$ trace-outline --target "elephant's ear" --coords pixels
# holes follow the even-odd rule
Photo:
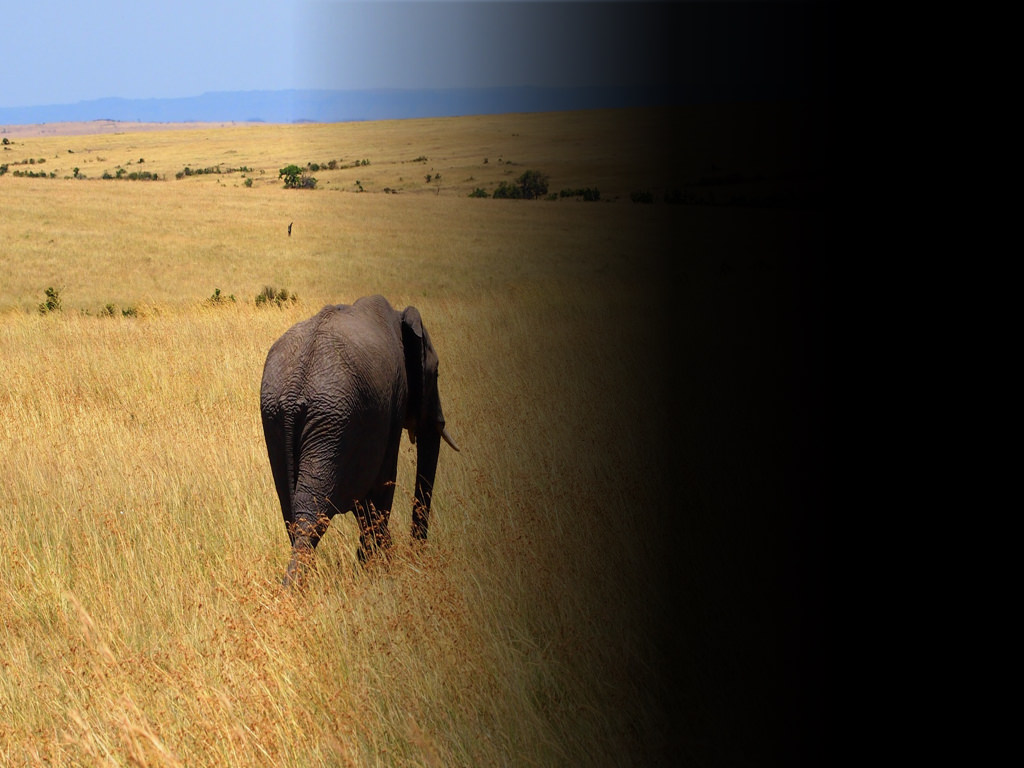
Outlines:
[[[411,442],[415,443],[417,428],[422,419],[423,399],[425,384],[425,372],[424,368],[425,358],[424,331],[420,314],[415,307],[409,306],[402,312],[402,335],[408,386],[408,400],[406,424]]]

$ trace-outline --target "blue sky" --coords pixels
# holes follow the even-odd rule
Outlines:
[[[60,105],[111,97],[130,99],[194,97],[209,92],[299,89],[357,90],[518,86],[636,86],[725,93],[738,84],[749,92],[796,81],[831,82],[835,14],[820,12],[838,0],[807,2],[631,2],[464,0],[460,2],[372,0],[132,0],[25,0],[6,5],[0,17],[3,27],[3,61],[0,67],[0,108]]]
[[[69,103],[105,97],[143,98],[192,96],[205,91],[295,87],[293,36],[295,14],[300,3],[281,0],[181,0],[171,3],[160,0],[93,0],[73,3],[60,0],[37,0],[6,4],[3,15],[5,63],[0,72],[0,106],[24,106]]]
[[[63,104],[108,97],[135,98],[187,97],[213,91],[306,88],[343,89],[468,87],[536,85],[627,85],[648,80],[658,68],[651,61],[650,30],[622,3],[493,2],[486,0],[455,2],[353,2],[340,0],[106,0],[72,3],[61,0],[34,0],[4,6],[4,63],[0,71],[0,107]]]

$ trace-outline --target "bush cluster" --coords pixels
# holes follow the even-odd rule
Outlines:
[[[247,173],[254,172],[251,167],[242,166],[235,168],[230,168],[222,169],[220,165],[202,168],[192,168],[188,166],[184,167],[183,170],[176,173],[174,178],[179,179],[196,175],[221,174],[238,172]]]
[[[515,184],[502,181],[494,192],[493,197],[497,199],[535,199],[544,197],[548,190],[548,176],[536,170],[528,170],[517,179]]]
[[[11,175],[15,177],[38,178],[56,178],[56,173],[52,172],[48,173],[44,171],[14,170]]]
[[[279,178],[284,178],[284,187],[287,189],[315,189],[317,183],[317,179],[309,174],[307,170],[293,164],[291,164],[279,170]]]
[[[117,317],[120,313],[120,317],[133,318],[138,316],[138,309],[133,306],[126,308],[120,308],[116,305],[112,303],[108,303],[100,310],[99,315],[102,317]]]
[[[23,161],[17,161],[10,163],[0,164],[0,177],[9,172],[10,166],[43,164],[46,162],[45,158],[31,158]],[[31,171],[15,170],[11,172],[14,177],[41,178],[56,178],[56,173],[52,172],[48,173],[43,171]]]
[[[271,286],[265,286],[263,290],[255,297],[255,304],[258,306],[268,306],[272,304],[280,308],[287,303],[296,303],[298,299],[296,293],[291,293],[286,289],[282,289],[278,290]]]
[[[123,168],[118,167],[114,175],[107,171],[104,172],[101,178],[107,180],[119,180],[126,179],[131,181],[144,180],[159,180],[158,174],[148,171],[136,172],[134,171],[130,173]]]
[[[598,189],[594,188],[577,188],[575,189],[567,188],[560,191],[558,196],[561,198],[579,197],[584,201],[600,201],[600,193]]]
[[[370,165],[370,160],[366,159],[356,160],[345,166],[340,159],[333,159],[326,162],[308,162],[304,168],[310,172],[315,173],[324,170],[335,170],[349,168],[355,168]]]
[[[205,304],[212,306],[222,306],[231,303],[235,303],[236,299],[233,294],[226,296],[222,293],[220,288],[215,288],[214,292],[210,297],[205,300]]]

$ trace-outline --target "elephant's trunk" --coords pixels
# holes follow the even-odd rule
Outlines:
[[[412,536],[417,539],[425,540],[427,535],[432,494],[438,459],[441,436],[441,430],[424,430],[417,443],[417,474],[415,496],[412,515]]]

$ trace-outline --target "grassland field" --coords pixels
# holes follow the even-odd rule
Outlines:
[[[513,115],[323,125],[245,125],[67,135],[9,133],[0,160],[0,388],[0,764],[86,766],[601,766],[765,763],[789,753],[806,670],[791,589],[802,576],[802,499],[810,397],[806,390],[805,291],[809,265],[827,258],[828,216],[807,206],[668,205],[663,194],[673,189],[782,202],[828,173],[818,116],[789,104]],[[392,521],[396,550],[389,566],[359,566],[355,520],[338,516],[319,547],[311,583],[297,594],[278,587],[289,551],[260,428],[258,393],[265,352],[280,333],[323,307],[375,293],[419,308],[440,356],[440,389],[458,454],[441,447],[429,543],[414,549],[408,538],[415,452],[404,444]],[[597,187],[601,201],[475,199],[468,193],[514,180],[528,168],[548,174],[551,189]],[[278,169],[333,161],[313,190],[284,190]],[[258,306],[254,298],[268,284],[298,297],[282,306]],[[103,179],[119,170],[153,172],[158,180]],[[61,311],[39,313],[48,286],[59,292]],[[630,202],[636,190],[652,192],[652,204]],[[176,179],[183,168],[222,170]]]

